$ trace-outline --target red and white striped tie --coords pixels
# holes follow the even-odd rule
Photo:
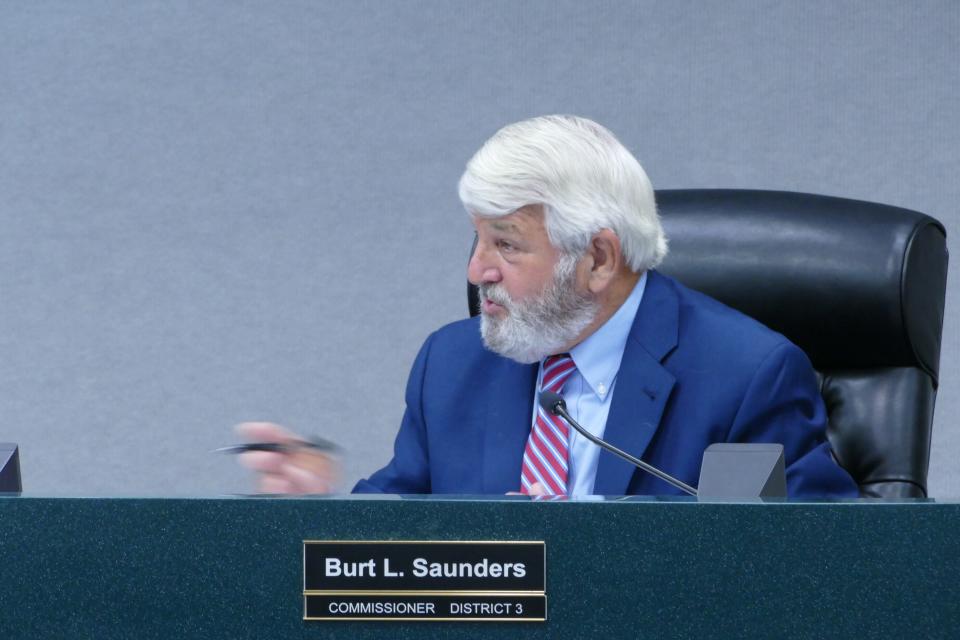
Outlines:
[[[540,482],[548,494],[563,495],[567,494],[569,437],[569,427],[561,418],[548,414],[538,403],[536,417],[524,452],[521,476],[521,493],[528,494],[533,483]],[[568,354],[549,356],[544,362],[542,379],[540,390],[559,393],[566,381],[575,370],[576,366]]]

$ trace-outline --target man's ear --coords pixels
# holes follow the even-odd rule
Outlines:
[[[596,294],[606,289],[617,276],[623,265],[623,257],[619,237],[611,230],[605,228],[593,235],[586,254],[591,257],[591,265],[587,285],[591,292]]]

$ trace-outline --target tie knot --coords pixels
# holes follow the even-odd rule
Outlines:
[[[544,362],[541,389],[557,393],[561,390],[564,384],[576,368],[575,364],[569,354],[561,354],[548,357]]]

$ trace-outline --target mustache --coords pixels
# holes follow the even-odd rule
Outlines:
[[[479,295],[481,299],[488,299],[497,304],[508,308],[512,303],[510,296],[499,285],[493,284],[484,284],[478,286]]]

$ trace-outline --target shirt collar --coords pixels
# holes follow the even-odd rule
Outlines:
[[[596,331],[570,350],[570,354],[580,375],[601,401],[606,399],[611,389],[620,365],[630,331],[638,308],[642,299],[647,279],[646,270],[641,276],[629,296],[615,313]]]

